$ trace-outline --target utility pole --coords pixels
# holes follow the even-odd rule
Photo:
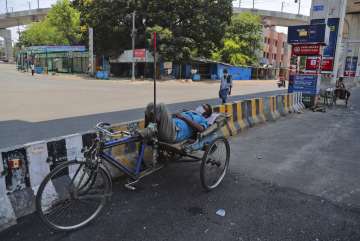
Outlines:
[[[283,12],[284,8],[284,3],[286,2],[282,1],[281,8],[281,12]]]
[[[137,12],[133,11],[132,18],[132,81],[135,81],[135,60],[134,56],[135,48],[135,37],[136,33],[135,24],[135,17],[136,13]]]
[[[40,8],[39,5],[39,0],[37,0],[37,4],[38,10]]]
[[[8,7],[7,0],[5,0],[6,9],[6,13],[8,13]]]
[[[295,0],[295,3],[298,3],[298,16],[300,14],[301,0]]]
[[[241,8],[241,0],[239,0],[239,8]]]
[[[94,72],[94,51],[93,34],[93,28],[91,27],[89,27],[89,62],[88,71],[90,76],[93,76]]]
[[[253,10],[255,7],[255,0],[253,0]]]

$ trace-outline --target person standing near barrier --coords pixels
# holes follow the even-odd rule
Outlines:
[[[232,85],[232,76],[229,74],[227,69],[224,69],[223,71],[223,75],[221,78],[220,88],[219,92],[219,96],[222,101],[222,102],[224,105],[227,101],[228,95],[231,95]]]

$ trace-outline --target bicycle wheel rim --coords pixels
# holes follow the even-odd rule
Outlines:
[[[211,190],[217,187],[221,183],[225,176],[228,168],[230,156],[230,150],[229,145],[226,139],[222,138],[218,138],[210,145],[203,158],[201,165],[201,179],[203,187],[207,190]]]
[[[54,169],[49,175],[48,175],[40,187],[37,197],[37,209],[42,219],[47,225],[56,230],[68,231],[77,229],[84,226],[96,217],[104,207],[107,195],[110,193],[110,185],[107,175],[103,169],[98,167],[97,171],[88,172],[86,169],[86,164],[82,162],[71,162]],[[96,188],[103,181],[103,191],[96,196],[91,192],[92,188]],[[78,187],[78,196],[74,198],[74,187],[76,184]],[[95,202],[87,200],[87,197],[95,199]],[[74,168],[75,164],[79,167]],[[90,203],[92,207],[88,207]]]

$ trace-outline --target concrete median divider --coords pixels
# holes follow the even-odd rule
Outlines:
[[[41,182],[50,171],[60,164],[72,160],[82,160],[84,157],[81,149],[90,147],[97,134],[93,131],[83,133],[79,133],[13,147],[0,150],[0,231],[15,224],[17,219],[35,211],[35,196]],[[291,112],[303,110],[300,93],[288,94],[248,100],[243,100],[223,105],[213,106],[213,110],[219,112],[230,114],[229,122],[220,130],[221,134],[227,137],[236,135],[252,126],[268,121],[273,121],[279,118],[280,114],[285,115]],[[134,167],[132,160],[138,155],[137,148],[140,145],[135,143],[111,148],[109,151],[130,168]],[[131,130],[144,127],[144,120],[137,120],[129,122],[112,125],[112,130]],[[112,176],[116,177],[122,174],[110,166],[108,167]],[[56,192],[55,186],[53,191]]]

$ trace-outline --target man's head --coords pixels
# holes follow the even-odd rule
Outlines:
[[[225,68],[223,71],[224,76],[225,75],[228,75],[228,70]]]
[[[204,117],[207,118],[211,116],[212,114],[212,108],[210,104],[204,104],[202,105],[197,107],[196,110],[199,113]]]
[[[339,77],[339,82],[343,82],[343,77]]]

